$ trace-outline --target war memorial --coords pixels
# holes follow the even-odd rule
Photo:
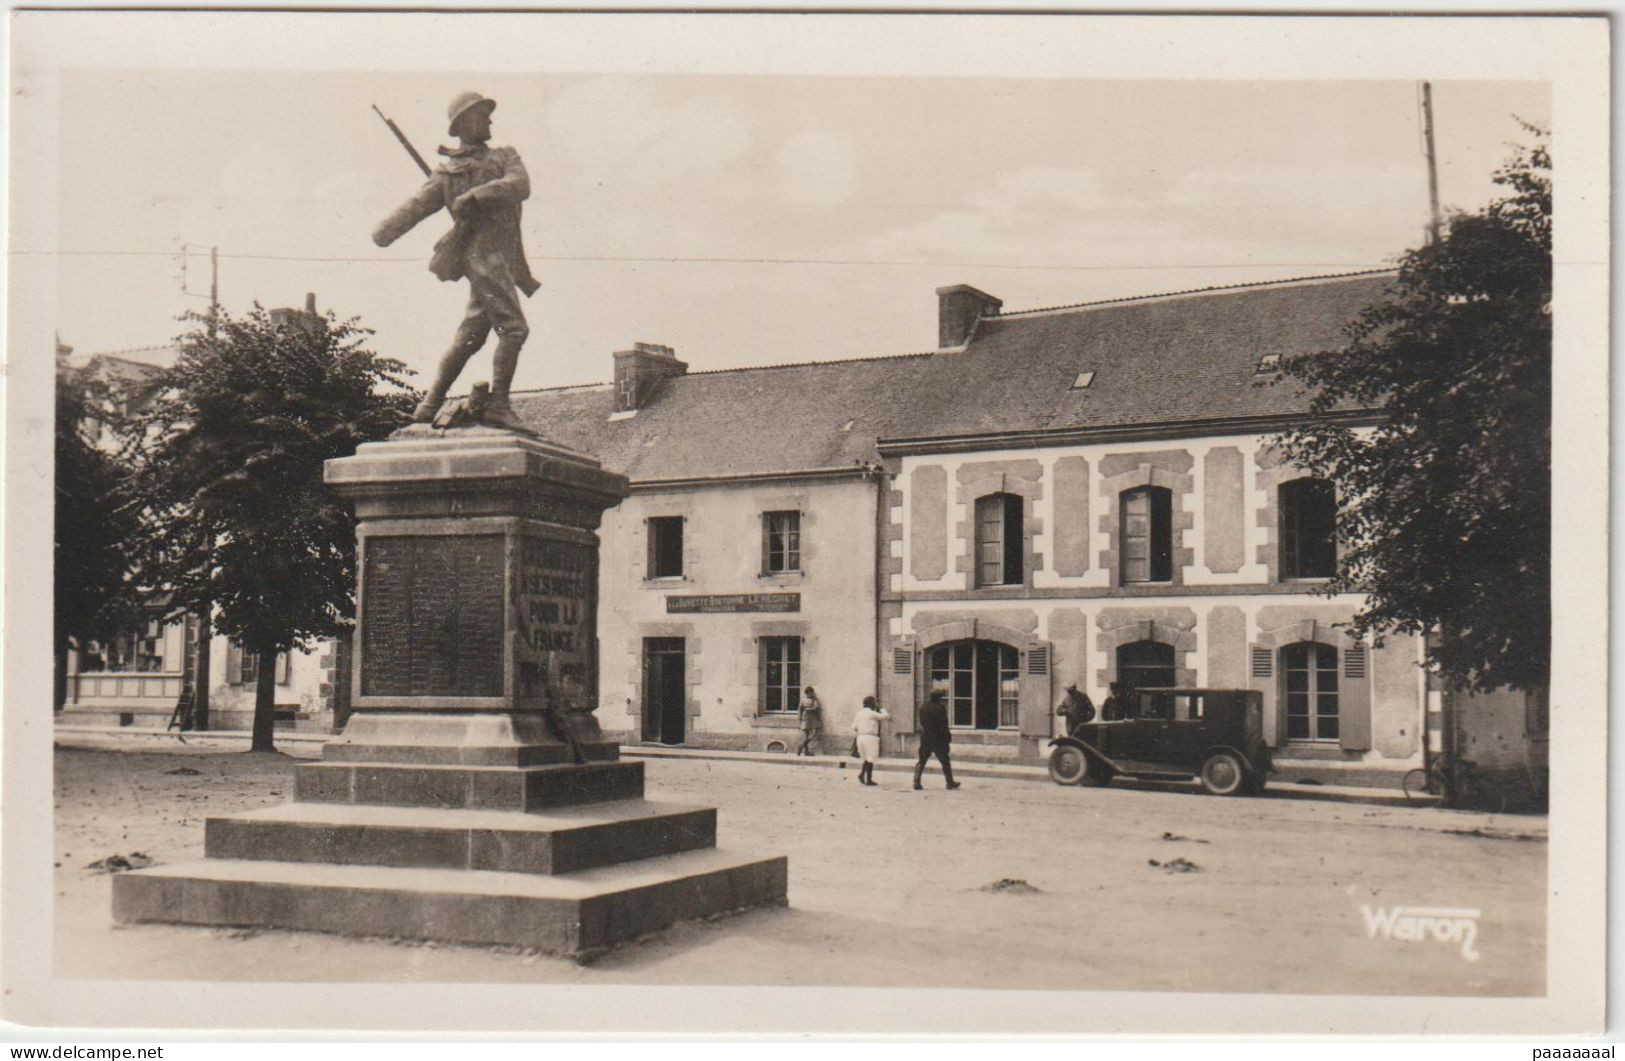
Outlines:
[[[598,529],[603,513],[627,495],[627,481],[592,459],[539,437],[513,418],[506,392],[527,328],[514,293],[534,291],[518,240],[519,203],[530,193],[523,165],[512,148],[487,148],[494,101],[466,92],[452,102],[449,131],[461,141],[418,193],[374,234],[379,245],[444,207],[455,219],[430,265],[443,280],[469,279],[470,307],[413,424],[326,466],[326,484],[354,507],[357,523],[357,627],[352,718],[316,761],[298,766],[294,802],[262,811],[207,819],[204,860],[122,874],[112,883],[115,920],[305,930],[474,944],[505,944],[580,957],[683,920],[787,901],[787,860],[734,854],[716,847],[716,809],[646,801],[643,763],[620,760],[618,743],[604,739],[592,712],[597,703]],[[451,383],[494,328],[498,334],[493,383],[441,410]]]

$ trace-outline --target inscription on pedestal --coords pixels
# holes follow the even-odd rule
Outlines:
[[[361,669],[362,696],[443,697],[490,697],[504,694],[504,538],[500,535],[376,536],[365,541]]]
[[[592,547],[573,542],[528,537],[520,539],[519,580],[515,597],[517,634],[518,690],[521,703],[531,707],[550,703],[567,711],[592,710],[596,699],[595,623],[596,557]]]

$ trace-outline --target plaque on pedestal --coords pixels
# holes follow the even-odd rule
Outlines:
[[[627,482],[588,459],[532,437],[482,427],[440,432],[423,426],[328,464],[326,482],[355,506],[358,522],[358,631],[351,718],[343,735],[324,746],[321,761],[297,767],[295,803],[207,822],[204,861],[122,874],[113,881],[117,920],[270,927],[535,947],[579,956],[681,920],[786,900],[787,862],[717,850],[714,809],[645,801],[643,763],[620,761],[618,744],[603,740],[596,721],[598,526],[603,511],[626,495]]]

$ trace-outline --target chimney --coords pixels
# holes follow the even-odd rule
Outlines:
[[[939,302],[939,349],[962,347],[970,338],[979,319],[998,315],[1003,301],[968,285],[953,285],[936,289]]]
[[[322,322],[316,307],[316,297],[314,293],[307,293],[305,307],[302,311],[293,307],[276,308],[269,311],[269,315],[274,326],[281,327],[298,327],[308,330],[318,329]]]
[[[618,414],[634,412],[646,405],[662,381],[686,374],[688,367],[686,363],[676,358],[671,347],[651,343],[635,342],[632,350],[615,352],[614,357],[614,412]]]

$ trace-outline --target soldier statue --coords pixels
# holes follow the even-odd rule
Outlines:
[[[385,247],[444,206],[454,218],[453,228],[437,242],[429,268],[442,280],[468,279],[471,291],[466,313],[427,393],[413,414],[414,423],[433,423],[448,392],[470,357],[481,348],[493,327],[497,334],[490,394],[480,418],[488,425],[524,432],[529,431],[510,406],[510,389],[520,350],[530,333],[515,290],[531,296],[540,286],[531,273],[524,254],[520,230],[521,204],[530,194],[529,178],[517,152],[511,147],[490,147],[491,113],[497,102],[474,91],[460,94],[448,106],[449,134],[459,139],[458,147],[438,149],[446,158],[417,193],[382,222],[372,234],[375,244]]]

